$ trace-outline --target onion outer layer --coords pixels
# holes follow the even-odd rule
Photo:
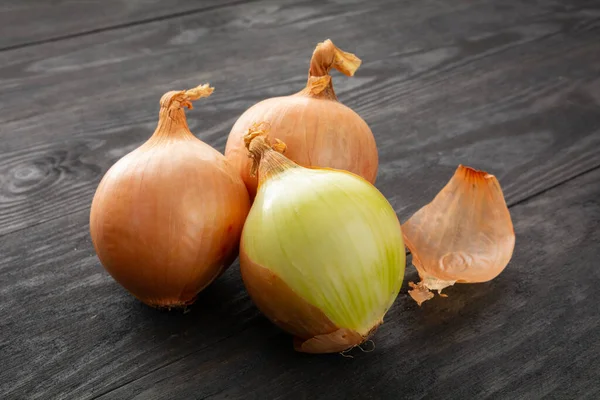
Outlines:
[[[431,203],[422,208],[403,224],[403,232],[406,244],[412,254],[412,261],[419,273],[421,280],[418,284],[408,283],[413,288],[408,292],[419,305],[434,297],[430,290],[437,290],[441,295],[441,290],[456,283],[473,283],[490,281],[502,272],[511,259],[516,241],[512,222],[499,182],[493,175],[460,164],[453,177]]]

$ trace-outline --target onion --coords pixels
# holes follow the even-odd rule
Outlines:
[[[493,175],[460,165],[452,178],[431,203],[422,208],[403,224],[403,231],[406,244],[412,254],[412,261],[419,273],[421,280],[418,284],[408,283],[413,289],[408,292],[419,305],[435,296],[430,290],[436,290],[441,294],[441,290],[456,283],[470,283],[485,282],[495,278],[502,272],[511,259],[515,243],[515,236],[512,221],[498,181]]]
[[[333,88],[329,72],[332,67],[351,77],[362,61],[352,54],[341,51],[329,40],[318,44],[311,58],[307,87],[298,93],[288,96],[271,98],[255,104],[242,115],[233,126],[226,145],[225,154],[241,175],[249,191],[251,198],[255,197],[257,182],[249,173],[251,165],[243,139],[249,128],[259,122],[267,123],[270,127],[271,138],[282,140],[290,147],[286,155],[289,159],[305,167],[316,166],[347,170],[363,177],[371,183],[375,182],[378,166],[378,153],[374,137],[366,122],[355,112],[338,101]]]
[[[253,175],[258,169],[259,183],[258,192],[243,229],[240,248],[241,275],[250,296],[260,310],[278,326],[295,336],[295,349],[302,352],[315,353],[339,352],[361,344],[371,336],[396,298],[402,284],[405,264],[405,253],[400,223],[393,208],[381,193],[371,184],[357,175],[340,170],[324,169],[310,169],[299,166],[275,150],[283,150],[284,146],[279,140],[271,146],[261,130],[252,130],[245,138],[253,163]]]
[[[229,266],[236,257],[242,227],[250,207],[248,194],[239,175],[220,153],[198,139],[189,131],[183,108],[192,108],[191,101],[211,95],[213,89],[206,84],[190,90],[168,92],[161,99],[158,126],[149,140],[114,164],[100,182],[92,203],[90,221],[91,236],[99,259],[111,276],[142,302],[155,307],[180,307],[193,303],[197,294]]]

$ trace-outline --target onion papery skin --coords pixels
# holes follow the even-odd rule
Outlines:
[[[352,109],[339,102],[333,88],[329,72],[332,67],[348,76],[352,76],[362,61],[352,54],[341,51],[329,40],[318,44],[311,59],[307,84],[305,88],[299,92],[291,95],[266,99],[254,105],[242,114],[233,126],[228,138],[225,150],[226,157],[238,171],[247,187],[251,198],[255,197],[258,181],[249,173],[252,163],[248,158],[243,136],[258,123],[269,125],[269,136],[273,139],[279,139],[288,146],[287,158],[302,166],[329,168],[345,170],[361,176],[371,183],[375,182],[378,169],[378,151],[373,133],[365,121]]]
[[[251,198],[256,195],[257,179],[249,174],[251,164],[242,138],[257,121],[265,121],[270,127],[270,137],[283,141],[287,146],[286,157],[302,166],[309,167],[321,167],[345,170],[361,176],[371,183],[375,182],[378,169],[378,153],[374,137],[367,123],[354,111],[336,100],[324,98],[313,98],[309,95],[301,93],[296,95],[267,99],[253,106],[240,117],[232,128],[226,145],[225,156],[238,171],[247,187]]]
[[[382,194],[368,182],[356,175],[342,171],[298,167],[282,170],[262,181],[243,230],[240,249],[241,274],[248,292],[259,309],[278,326],[295,336],[295,349],[302,352],[315,353],[339,352],[358,345],[367,339],[383,321],[384,316],[398,295],[403,279],[405,264],[405,255],[401,227],[394,210]]]
[[[112,166],[100,182],[92,203],[90,219],[90,230],[95,249],[102,264],[112,277],[137,298],[150,306],[162,308],[182,307],[193,303],[198,293],[223,272],[236,258],[243,224],[250,207],[250,201],[245,187],[238,174],[218,151],[194,137],[187,128],[183,111],[178,109],[177,105],[170,113],[161,108],[159,126],[153,136],[141,146],[125,156]]]
[[[505,269],[513,255],[515,243],[515,234],[511,217],[500,184],[494,175],[465,166],[459,165],[453,177],[431,202],[422,208],[403,224],[403,232],[406,244],[412,255],[412,262],[419,274],[421,280],[417,285],[409,281],[409,294],[419,305],[434,297],[432,290],[441,293],[443,289],[456,283],[475,283],[486,282],[496,278]]]

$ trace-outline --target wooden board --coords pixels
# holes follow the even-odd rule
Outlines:
[[[0,398],[306,398],[541,398],[597,398],[600,332],[597,261],[598,256],[600,113],[600,10],[596,1],[491,1],[290,1],[261,1],[214,7],[189,2],[151,3],[113,1],[118,7],[108,13],[94,3],[77,3],[78,18],[65,17],[76,3],[58,2],[54,11],[42,7],[42,2],[8,2],[0,6],[0,112],[0,361]],[[268,323],[249,302],[236,265],[204,292],[188,314],[155,312],[134,300],[103,271],[91,246],[87,225],[91,198],[102,175],[119,158],[143,142],[155,128],[158,99],[168,89],[182,89],[207,81],[216,87],[215,94],[188,113],[191,129],[203,140],[222,151],[229,129],[244,110],[263,98],[297,92],[303,85],[313,45],[329,36],[342,48],[356,53],[365,61],[354,78],[333,76],[339,99],[362,115],[374,131],[380,150],[379,188],[388,197],[403,221],[436,194],[460,162],[498,175],[512,210],[517,236],[516,255],[506,271],[491,283],[450,288],[448,299],[437,298],[419,308],[408,297],[405,287],[375,339],[375,350],[369,353],[353,352],[354,359],[293,353],[290,338]],[[23,14],[7,8],[32,6]],[[139,4],[148,13],[140,19]],[[417,278],[410,267],[407,280]]]
[[[110,0],[80,1],[74,0],[58,1],[36,0],[3,0],[0,4],[0,51],[32,46],[76,38],[109,30],[121,29],[154,21],[158,21],[182,15],[190,15],[243,2],[232,0],[212,0],[197,2],[178,0],[169,2],[148,0]]]
[[[0,394],[2,398],[141,398],[145,399],[204,398],[329,398],[481,398],[488,395],[497,398],[597,398],[600,393],[598,382],[598,360],[600,356],[600,317],[598,311],[600,276],[597,268],[600,215],[600,168],[514,207],[511,211],[518,240],[513,260],[498,278],[486,284],[460,285],[447,289],[448,298],[437,297],[419,308],[407,295],[406,282],[417,278],[414,269],[410,266],[400,295],[374,339],[375,349],[368,354],[355,349],[348,359],[340,355],[312,356],[293,352],[291,338],[270,324],[252,305],[243,288],[237,263],[221,278],[201,294],[196,304],[188,314],[159,312],[142,305],[120,288],[99,266],[87,234],[87,212],[80,212],[3,237],[0,243],[0,299],[3,367],[0,371]]]
[[[222,151],[228,131],[241,113],[262,98],[292,93],[303,87],[308,61],[315,43],[331,36],[341,48],[358,53],[365,61],[355,78],[333,77],[341,101],[358,111],[372,127],[380,148],[380,169],[377,185],[390,200],[403,221],[435,195],[460,162],[498,175],[510,205],[599,165],[600,135],[600,30],[597,13],[585,2],[558,12],[551,8],[518,3],[498,8],[491,0],[475,4],[466,0],[456,0],[439,7],[437,2],[378,2],[365,4],[307,3],[303,5],[260,3],[245,4],[133,27],[126,32],[110,31],[70,41],[0,53],[0,137],[0,235],[88,208],[99,179],[115,161],[147,139],[155,127],[158,98],[167,90],[184,88],[208,81],[216,87],[215,94],[188,113],[192,130],[202,139]]]

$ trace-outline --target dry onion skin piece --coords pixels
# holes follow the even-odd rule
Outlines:
[[[409,294],[419,305],[433,297],[432,289],[441,293],[443,289],[456,283],[477,283],[492,280],[502,272],[512,257],[515,241],[515,236],[512,221],[499,183],[495,176],[460,164],[453,177],[431,202],[413,215],[402,227],[405,242],[412,254],[413,264],[418,271],[421,281],[417,284],[410,282]]]
[[[249,296],[265,316],[281,328],[294,336],[294,347],[297,351],[311,353],[336,353],[360,345],[373,334],[398,295],[404,276],[405,254],[400,223],[393,208],[384,196],[371,184],[362,178],[346,171],[323,168],[304,168],[292,162],[281,153],[286,147],[280,142],[270,143],[264,132],[251,130],[244,138],[254,165],[253,173],[258,172],[259,182],[258,192],[243,229],[240,247],[240,271]]]
[[[270,138],[282,140],[288,147],[286,157],[303,167],[319,167],[345,170],[361,176],[371,183],[375,183],[378,167],[378,152],[373,134],[366,122],[353,110],[339,102],[333,88],[332,79],[329,74],[332,68],[337,70],[347,76],[353,76],[362,61],[353,54],[343,51],[335,46],[330,39],[317,45],[312,55],[307,82],[305,88],[294,94],[266,99],[254,105],[242,114],[231,129],[225,149],[225,155],[239,172],[247,187],[252,199],[256,195],[258,180],[250,174],[251,164],[244,141],[244,137],[250,128],[257,123],[265,123],[269,125]]]
[[[192,108],[191,102],[210,95],[214,90],[207,84],[189,90],[168,92],[161,98],[158,124],[152,136],[139,147],[117,161],[102,178],[92,202],[90,218],[90,232],[96,252],[102,264],[112,277],[137,298],[148,305],[159,308],[183,308],[195,301],[197,294],[221,274],[237,258],[240,235],[250,206],[249,195],[239,175],[219,152],[193,135],[188,128],[184,108]]]

